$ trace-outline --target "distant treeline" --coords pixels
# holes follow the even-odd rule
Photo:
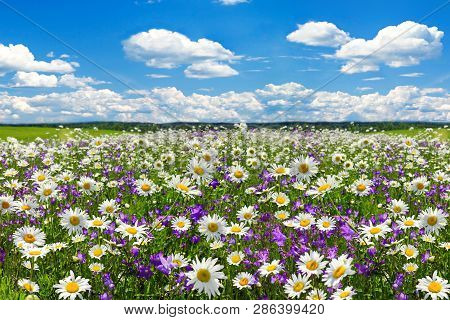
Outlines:
[[[230,128],[235,125],[232,123],[198,123],[182,122],[161,124],[134,122],[83,122],[81,123],[63,123],[41,124],[0,124],[0,126],[17,126],[40,127],[56,127],[63,126],[66,128],[93,128],[122,131],[128,131],[138,129],[143,132],[150,131],[154,131],[162,128],[183,129],[195,128],[198,129],[223,128]],[[268,128],[295,127],[300,126],[304,127],[329,128],[341,128],[353,131],[361,131],[373,128],[378,131],[385,130],[385,131],[407,129],[411,127],[418,128],[435,128],[442,127],[450,123],[430,122],[278,122],[276,123],[247,123],[248,128],[258,128],[263,127]]]

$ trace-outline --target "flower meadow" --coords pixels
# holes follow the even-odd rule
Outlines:
[[[136,134],[132,133],[95,137],[76,130],[70,139],[37,139],[32,142],[20,142],[12,138],[0,142],[0,299],[448,299],[450,271],[448,212],[450,186],[449,143],[432,137],[426,132],[414,138],[353,132],[341,129],[317,129],[313,127],[267,128],[250,129],[241,124],[231,128],[160,129],[154,132]]]

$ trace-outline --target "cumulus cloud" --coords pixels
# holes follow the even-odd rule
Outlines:
[[[445,34],[436,27],[430,27],[410,21],[406,21],[396,26],[388,26],[379,31],[375,37],[369,40],[361,39],[354,39],[340,47],[336,52],[334,57],[346,62],[340,70],[346,73],[355,73],[380,70],[380,65],[385,65],[395,68],[407,66],[417,65],[423,60],[433,58],[439,55],[442,49],[441,39]]]
[[[301,43],[312,46],[322,46],[337,47],[336,52],[333,54],[322,55],[327,58],[333,58],[344,62],[341,68],[342,72],[349,74],[374,71],[378,71],[381,65],[385,65],[392,68],[396,68],[408,66],[418,65],[421,61],[433,58],[439,55],[442,50],[442,39],[444,32],[435,27],[431,27],[411,21],[406,21],[394,26],[389,26],[379,30],[377,34],[373,39],[351,38],[349,34],[337,28],[334,24],[327,22],[309,22],[302,25],[298,25],[298,29],[287,36],[288,41]]]
[[[149,74],[145,75],[148,76],[148,77],[157,79],[160,78],[170,78],[170,76],[165,74]]]
[[[67,73],[73,72],[74,68],[70,63],[59,59],[55,59],[48,62],[36,60],[34,56],[28,48],[21,44],[14,45],[10,44],[7,46],[0,44],[0,76],[3,76],[7,73],[16,71],[35,72]]]
[[[226,122],[249,121],[272,121],[275,115],[285,111],[283,117],[277,120],[302,121],[385,121],[389,120],[404,121],[450,121],[450,96],[447,90],[440,88],[421,88],[414,86],[398,86],[384,94],[377,92],[356,95],[341,91],[323,91],[315,92],[299,83],[292,82],[281,84],[269,84],[258,90],[241,92],[229,91],[217,95],[193,93],[189,95],[174,87],[156,88],[144,91],[120,93],[107,89],[96,89],[88,86],[69,92],[56,92],[28,97],[15,96],[0,91],[0,113],[3,122],[33,122],[41,118],[47,121],[78,121],[82,117],[87,120],[104,120],[161,122],[187,121]]]
[[[195,63],[189,66],[185,69],[184,74],[189,78],[205,79],[209,78],[226,77],[234,76],[238,74],[238,72],[232,68],[228,64],[219,63],[215,61],[208,60],[206,61]]]
[[[297,30],[291,33],[287,37],[288,41],[300,43],[311,46],[338,47],[348,42],[352,39],[349,34],[338,28],[335,24],[328,22],[316,22],[312,21],[304,24],[299,24]]]
[[[96,80],[91,77],[78,77],[73,74],[65,74],[60,77],[58,83],[59,85],[74,88],[78,88],[87,86],[91,85],[95,85],[107,83],[103,81]]]
[[[14,83],[11,87],[56,87],[58,83],[58,78],[54,75],[49,75],[39,74],[36,72],[28,72],[18,71],[13,78]]]
[[[171,31],[164,29],[151,29],[147,31],[135,34],[123,42],[123,48],[127,56],[134,60],[144,62],[147,66],[156,68],[169,69],[176,68],[183,65],[190,65],[186,71],[186,75],[191,74],[191,71],[187,71],[191,66],[193,69],[204,68],[207,63],[211,68],[224,70],[224,64],[240,58],[231,51],[223,47],[220,43],[203,38],[193,41],[181,33]],[[228,74],[233,69],[227,65]],[[211,72],[212,77],[216,72]],[[235,70],[233,75],[238,73]]]

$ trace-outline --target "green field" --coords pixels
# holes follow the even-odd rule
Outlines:
[[[18,127],[14,126],[0,126],[0,139],[5,139],[8,137],[12,137],[20,140],[27,141],[31,141],[39,137],[44,139],[53,138],[66,139],[75,133],[74,129],[70,129],[66,128],[63,129],[51,127],[30,127],[22,126]],[[119,131],[111,130],[106,130],[82,129],[81,132],[89,134],[93,136],[98,136],[106,134],[119,134]]]
[[[53,138],[66,139],[73,135],[75,132],[73,128],[66,128],[62,129],[53,127],[38,127],[16,126],[0,126],[0,139],[5,139],[8,137],[13,137],[20,140],[27,141],[31,141],[39,137],[44,139]],[[390,135],[401,135],[419,138],[423,136],[433,136],[443,141],[449,139],[449,129],[434,129],[430,132],[426,132],[426,129],[420,128],[410,130],[406,129],[385,131],[384,133]],[[89,128],[83,128],[81,132],[94,136],[98,136],[106,134],[118,134],[122,131],[102,129],[96,130]],[[379,131],[375,133],[381,133]]]

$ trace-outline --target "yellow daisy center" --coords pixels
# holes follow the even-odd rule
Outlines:
[[[344,291],[340,293],[339,296],[339,297],[343,299],[349,296],[350,295],[350,291]]]
[[[235,178],[239,179],[243,177],[243,175],[244,175],[242,171],[238,170],[234,172],[234,174]]]
[[[372,227],[369,232],[373,235],[375,235],[381,232],[381,228],[377,227]]]
[[[23,237],[24,241],[28,243],[34,243],[36,240],[35,236],[32,234],[25,234]]]
[[[267,266],[266,270],[270,272],[274,271],[276,268],[276,266],[274,265],[271,265]]]
[[[94,220],[93,223],[94,226],[98,227],[103,225],[103,221],[98,219],[96,220]]]
[[[197,272],[197,279],[202,282],[206,283],[210,281],[211,277],[211,273],[206,269],[199,269]]]
[[[29,250],[29,255],[33,256],[37,256],[41,254],[41,251],[39,250],[31,250],[30,252]]]
[[[301,292],[302,291],[304,287],[304,283],[302,282],[299,282],[295,283],[293,287],[293,291],[297,292]]]
[[[80,221],[80,218],[77,216],[71,216],[69,220],[70,224],[74,226],[75,226],[79,225]]]
[[[211,162],[211,156],[209,154],[205,154],[204,156],[203,154],[203,158],[204,160],[209,162],[210,160]]]
[[[177,188],[185,192],[188,192],[189,190],[189,189],[185,184],[179,183],[176,185]]]
[[[91,184],[88,182],[84,182],[82,188],[83,186],[83,189],[87,190],[91,189]]]
[[[137,234],[137,229],[134,227],[130,227],[126,228],[126,230],[129,234],[133,235]]]
[[[423,187],[425,187],[423,183],[419,182],[416,186],[418,190],[421,190],[425,188]]]
[[[303,227],[306,227],[310,225],[310,220],[308,219],[304,219],[300,221],[300,225]]]
[[[363,184],[359,184],[357,187],[357,191],[362,192],[366,190],[366,186]]]
[[[433,293],[438,293],[442,290],[442,286],[439,282],[435,281],[432,281],[428,286],[428,290]]]
[[[413,256],[415,251],[413,249],[409,248],[408,247],[405,251],[405,255],[409,257]]]
[[[241,279],[240,279],[239,283],[241,286],[245,286],[248,285],[249,281],[249,279],[247,278],[243,278]]]
[[[4,209],[8,209],[10,207],[10,203],[6,201],[3,201],[2,204],[2,208]]]
[[[284,204],[286,201],[286,199],[282,196],[277,196],[276,201],[278,204]]]
[[[142,184],[141,189],[142,191],[147,192],[150,190],[150,185],[148,184]]]
[[[31,292],[33,289],[32,285],[29,283],[24,283],[23,286],[23,288],[29,292]]]
[[[253,216],[253,214],[249,212],[245,213],[244,213],[243,217],[247,220],[251,219]]]
[[[40,183],[41,182],[45,180],[45,176],[41,174],[41,175],[38,176],[37,179]]]
[[[103,250],[100,248],[95,249],[93,251],[93,255],[96,257],[98,257],[102,255],[103,254]]]
[[[346,267],[342,265],[340,266],[333,271],[332,276],[336,279],[337,279],[343,276],[346,270]]]
[[[433,216],[428,217],[427,221],[428,225],[434,226],[437,222],[437,220],[438,220],[436,216],[433,215]]]
[[[65,288],[68,293],[75,293],[79,291],[79,287],[78,283],[74,282],[70,282],[68,283],[67,283]]]
[[[406,220],[404,223],[404,225],[410,227],[414,225],[414,221],[412,220]]]
[[[241,257],[238,255],[234,255],[231,257],[231,261],[234,263],[237,263],[241,261]]]
[[[217,232],[219,228],[218,224],[214,222],[210,222],[208,225],[208,229],[209,231],[215,233],[213,232]]]
[[[327,221],[324,221],[322,224],[323,227],[325,228],[329,228],[331,225],[331,223]]]
[[[318,188],[318,191],[321,192],[327,191],[327,190],[331,188],[331,185],[327,183],[323,185]]]
[[[199,166],[195,166],[197,167],[194,167],[194,172],[198,175],[203,175],[204,173],[204,169]]]
[[[178,226],[176,227],[183,228],[185,226],[185,222],[183,221],[178,221],[176,225]]]
[[[31,207],[29,205],[25,204],[23,206],[22,204],[22,208],[21,206],[22,210],[27,211],[31,209]]]
[[[231,228],[231,232],[238,233],[242,231],[242,228],[241,230],[240,226],[235,225]]]
[[[311,260],[309,261],[308,261],[305,265],[308,270],[312,271],[316,270],[319,266],[319,265],[315,260]]]
[[[277,168],[275,171],[275,173],[280,174],[284,174],[286,172],[285,168],[281,167]]]
[[[300,170],[298,171],[304,174],[308,172],[309,171],[309,167],[308,164],[304,163],[303,163],[301,164],[300,164],[298,169]]]
[[[399,206],[395,206],[394,205],[393,210],[395,213],[400,213],[401,211],[401,207]]]

